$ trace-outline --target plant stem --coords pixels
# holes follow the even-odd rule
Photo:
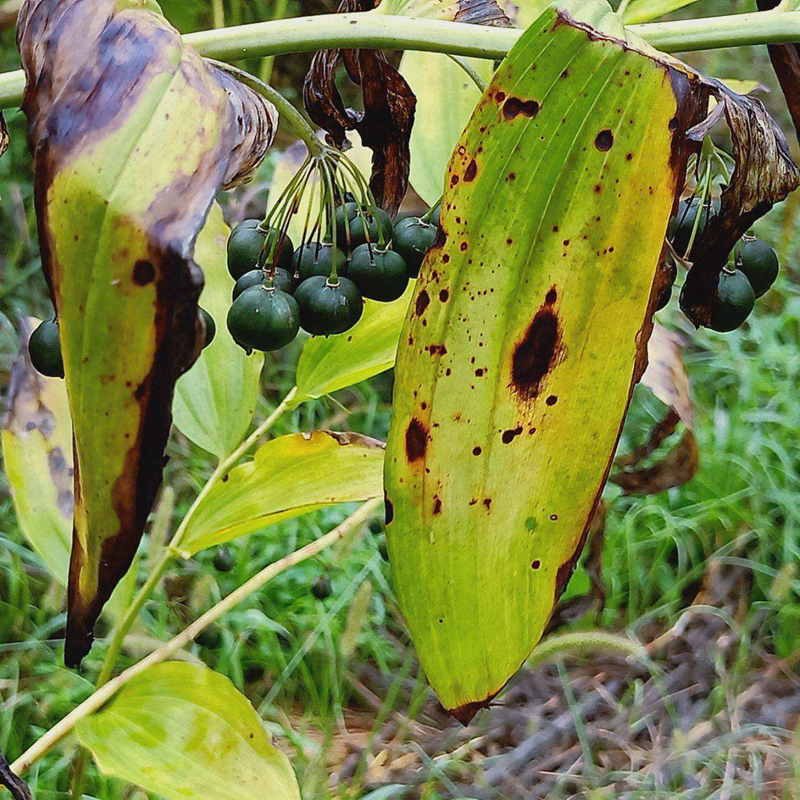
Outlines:
[[[376,498],[365,503],[353,514],[332,531],[298,550],[271,564],[225,598],[168,642],[100,688],[48,731],[10,766],[17,775],[24,774],[34,763],[48,752],[73,730],[80,720],[99,710],[126,684],[152,666],[168,659],[188,644],[207,627],[215,622],[271,580],[291,567],[312,557],[338,541],[369,518],[382,502],[382,498]]]
[[[279,92],[258,78],[240,69],[219,61],[208,59],[210,63],[229,74],[237,80],[251,89],[274,105],[278,111],[279,115],[290,125],[306,145],[310,154],[315,157],[321,157],[325,151],[325,147],[317,136],[315,131],[300,112]]]
[[[486,83],[474,68],[465,60],[462,57],[448,54],[449,58],[461,68],[470,78],[482,94],[486,89]]]
[[[274,66],[275,56],[271,55],[263,58],[260,66],[259,75],[260,79],[265,83],[269,84],[271,79]],[[283,19],[286,15],[288,8],[288,0],[276,0],[274,10],[272,16],[272,20]]]
[[[521,30],[482,26],[431,19],[420,19],[378,14],[373,11],[348,14],[328,14],[270,21],[189,34],[183,39],[206,57],[224,60],[232,60],[306,52],[339,47],[418,50],[492,59],[503,58],[522,34]],[[633,25],[628,28],[654,46],[667,52],[680,52],[750,45],[800,43],[800,11],[780,11],[775,10],[708,18]],[[21,70],[0,74],[0,108],[18,107],[26,81]]]

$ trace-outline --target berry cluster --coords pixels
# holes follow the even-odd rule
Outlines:
[[[386,212],[376,207],[368,196],[358,203],[352,194],[345,192],[335,204],[324,240],[317,237],[315,231],[296,248],[286,231],[287,224],[272,227],[269,221],[245,220],[233,230],[228,243],[228,270],[236,282],[227,321],[228,329],[236,342],[246,350],[275,351],[293,342],[301,328],[311,335],[330,335],[345,332],[357,323],[363,312],[363,298],[384,302],[396,300],[405,292],[410,279],[417,276],[424,257],[434,241],[438,226],[438,206],[423,216],[402,219],[395,226]]]
[[[730,332],[741,326],[753,310],[755,301],[766,293],[776,280],[779,270],[779,259],[773,248],[765,242],[751,236],[745,236],[735,246],[729,263],[721,272],[717,289],[717,301],[711,317],[710,327],[717,332]],[[719,200],[709,198],[705,202],[697,197],[680,202],[677,213],[670,222],[669,235],[674,250],[682,257],[691,262],[694,245],[702,234],[709,222],[720,210]],[[658,303],[658,311],[667,305],[671,296],[672,287],[668,286]]]
[[[28,344],[28,352],[32,364],[39,373],[47,377],[65,378],[64,367],[57,319],[43,321],[31,335]],[[216,326],[213,319],[209,313],[200,307],[198,311],[203,323],[205,337],[203,347],[207,347],[213,340],[216,334]]]

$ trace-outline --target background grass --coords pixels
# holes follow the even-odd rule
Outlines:
[[[743,330],[726,336],[692,331],[672,304],[659,318],[689,336],[685,357],[695,396],[702,469],[689,485],[647,498],[625,498],[614,487],[607,491],[610,508],[604,556],[607,604],[596,625],[635,634],[671,625],[695,594],[712,562],[742,566],[751,574],[748,601],[738,621],[741,632],[734,673],[747,673],[768,653],[782,658],[795,654],[800,630],[800,576],[796,573],[800,546],[800,405],[797,401],[800,367],[800,291],[796,208],[790,200],[759,224],[757,232],[780,249],[783,267],[779,281]],[[387,675],[414,675],[413,654],[396,611],[380,524],[364,537],[346,542],[279,577],[205,634],[190,653],[231,678],[290,747],[306,798],[329,797],[328,768],[354,694],[352,675],[364,663]],[[80,674],[61,665],[64,596],[19,532],[6,485],[0,486],[0,750],[13,759],[90,692],[103,647],[97,647]],[[337,508],[275,526],[230,544],[234,567],[224,574],[214,568],[212,550],[176,567],[147,607],[133,633],[133,650],[148,651],[155,640],[164,640],[270,562],[319,536],[347,515],[349,508]],[[0,370],[3,392],[17,347],[16,320],[20,314],[46,315],[49,305],[41,272],[31,201],[31,171],[21,114],[11,112],[12,148],[0,162]],[[280,421],[275,433],[326,427],[355,430],[385,439],[390,417],[391,375],[384,375],[325,400],[311,403]],[[212,468],[209,457],[177,434],[171,442],[167,482],[175,489],[177,521]],[[692,58],[704,70],[721,77],[758,78],[774,88],[765,50],[747,48]],[[38,764],[30,777],[37,798],[65,797],[73,747],[70,743]],[[261,417],[293,386],[294,350],[267,359]],[[623,449],[641,442],[663,410],[640,388],[623,437]],[[168,16],[185,31],[210,25],[210,11],[205,0],[163,2]],[[141,791],[100,776],[92,768],[86,792],[104,800],[145,796]],[[277,61],[276,83],[295,98],[308,58],[289,57]],[[270,18],[271,2],[226,2],[228,23]],[[425,797],[453,794],[445,769],[420,792]],[[709,14],[751,9],[751,2],[705,2],[699,5]],[[11,30],[0,38],[0,67],[17,65]],[[315,600],[310,587],[322,573],[330,576],[334,592],[327,600]],[[355,593],[370,591],[369,615],[355,620],[350,612]],[[335,790],[342,797],[361,797],[359,773]],[[718,708],[732,687],[721,678],[717,692],[709,693],[709,709]],[[790,131],[779,93],[772,93],[766,101]],[[323,4],[291,4],[292,14],[324,10]],[[376,731],[391,709],[391,691],[387,707],[373,713]],[[146,566],[153,543],[145,539],[142,563]],[[414,696],[425,698],[425,685],[418,677]],[[682,796],[683,788],[668,789],[662,796]],[[269,161],[258,179],[268,184]],[[712,761],[719,753],[702,753],[697,757]]]

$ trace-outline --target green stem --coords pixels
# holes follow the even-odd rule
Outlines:
[[[188,34],[184,39],[206,57],[224,60],[233,60],[313,51],[338,47],[417,50],[491,59],[503,58],[524,31],[428,19],[421,19],[379,14],[374,11],[349,14],[329,14],[270,21]],[[773,10],[709,18],[631,25],[629,29],[652,45],[667,52],[680,52],[750,45],[800,43],[800,11],[789,12]],[[0,108],[13,108],[20,104],[25,81],[22,71],[0,74]]]
[[[260,66],[259,75],[260,79],[265,83],[269,84],[271,79],[274,66],[275,56],[271,55],[263,58]],[[276,0],[274,10],[272,16],[273,21],[285,18],[288,10],[288,0]]]
[[[461,68],[470,78],[482,94],[486,89],[486,83],[483,79],[471,65],[461,57],[449,54],[448,53],[449,58]]]
[[[225,63],[209,59],[209,63],[226,72],[239,81],[273,104],[276,108],[281,118],[289,124],[306,145],[310,154],[315,157],[321,157],[325,152],[325,147],[303,115],[279,92],[251,74]]]

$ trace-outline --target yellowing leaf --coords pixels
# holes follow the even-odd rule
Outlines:
[[[684,74],[550,8],[529,27],[495,74],[455,151],[448,170],[442,216],[444,243],[427,254],[398,351],[393,419],[386,456],[387,536],[397,596],[427,677],[444,705],[464,722],[496,695],[537,643],[578,559],[599,502],[635,381],[641,374],[657,296],[653,283],[675,194],[683,179],[688,152],[678,145],[705,110]]]
[[[690,5],[699,0],[631,0],[624,12],[623,16],[625,24],[631,24],[647,22],[653,20]]]
[[[42,377],[29,362],[26,344],[13,368],[2,435],[2,441],[5,470],[10,486],[18,521],[25,536],[55,577],[63,584],[67,584],[72,533],[73,487],[72,434],[66,391],[63,380]],[[25,341],[39,320],[32,320],[25,324],[23,336]]]
[[[76,666],[92,645],[92,628],[105,602],[130,565],[161,481],[175,382],[198,356],[203,333],[196,308],[203,276],[192,258],[195,242],[218,190],[249,178],[271,142],[276,122],[275,110],[254,93],[201,59],[153,7],[113,0],[26,0],[20,12],[17,37],[28,81],[24,104],[34,156],[36,200],[43,260],[58,315],[75,443],[77,485],[65,660]]]
[[[346,333],[333,336],[311,338],[305,345],[297,367],[297,387],[296,404],[326,395],[360,382],[393,367],[396,355],[399,337],[413,291],[413,283],[401,298],[390,303],[366,302],[363,316],[356,326]]]
[[[406,51],[401,60],[400,73],[407,81],[417,98],[416,122],[411,135],[410,183],[427,205],[433,205],[441,198],[444,188],[444,174],[454,148],[480,97],[480,91],[470,77],[451,59],[444,54]],[[493,69],[492,62],[479,59],[467,59],[467,63],[485,80],[490,79]]]
[[[382,496],[383,447],[381,443],[358,434],[318,431],[311,434],[292,434],[272,440],[261,446],[252,461],[231,470],[226,480],[217,484],[199,504],[181,544],[182,553],[186,558],[205,548],[220,544],[275,523],[311,512],[324,506],[348,502],[360,502]]]
[[[104,773],[130,782],[170,800],[300,800],[299,788],[288,758],[272,744],[270,736],[258,715],[244,696],[237,691],[228,679],[203,666],[174,662],[151,667],[129,683],[100,711],[80,722],[76,728],[80,742],[90,750]]]
[[[226,266],[226,243],[229,231],[223,220],[220,208],[215,205],[197,241],[194,258],[204,271],[205,283],[199,304],[212,315],[216,324],[216,336],[211,345],[204,349],[194,366],[178,381],[173,409],[175,426],[193,442],[220,458],[227,456],[241,443],[250,425],[259,395],[260,376],[264,361],[264,354],[256,352],[249,356],[233,340],[227,328],[226,320],[234,284]]]

